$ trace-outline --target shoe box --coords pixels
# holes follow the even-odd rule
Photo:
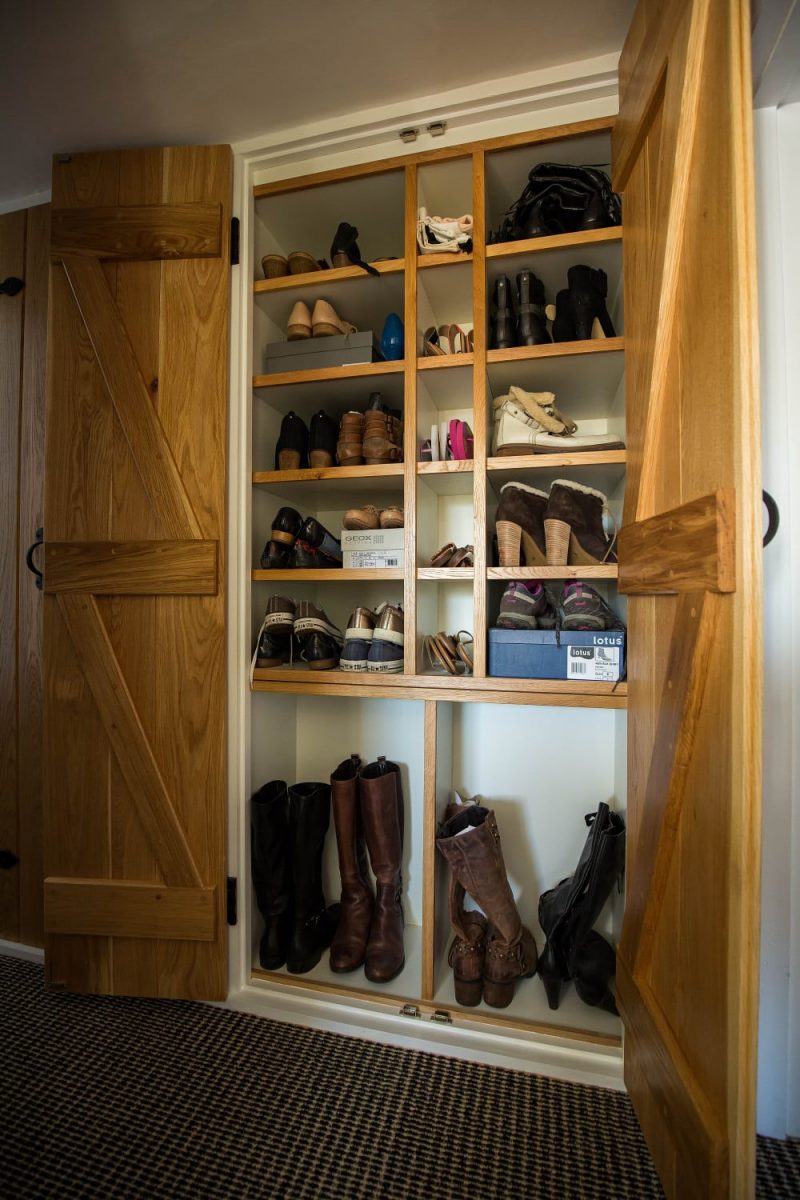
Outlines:
[[[367,330],[345,335],[323,336],[301,340],[283,341],[267,344],[265,348],[265,369],[267,374],[377,362],[383,359],[374,331]]]
[[[342,530],[341,541],[344,568],[368,569],[386,567],[404,567],[404,528],[392,529],[364,530]]]
[[[617,682],[624,672],[625,652],[625,633],[621,631],[575,632],[548,630],[515,630],[490,628],[488,632],[488,675],[497,677]]]

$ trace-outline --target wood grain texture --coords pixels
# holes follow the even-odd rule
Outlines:
[[[354,379],[403,373],[406,365],[401,361],[390,361],[359,364],[352,364],[339,367],[319,368],[253,376],[253,389],[285,386],[293,384],[322,382],[340,379]]]
[[[732,586],[735,591],[708,593],[702,603],[707,632],[696,634],[694,664],[683,657],[694,639],[691,595],[631,596],[628,608],[629,640],[629,898],[618,960],[618,993],[626,1029],[625,1080],[668,1198],[745,1200],[754,1194],[755,1052],[758,975],[760,658],[759,429],[755,361],[755,278],[748,8],[715,0],[668,0],[660,6],[641,0],[620,62],[621,106],[613,137],[615,185],[625,189],[626,437],[628,462],[619,575],[630,569],[625,538],[637,536],[634,522],[679,510],[699,498],[733,491],[736,531],[721,555],[716,534],[724,522],[705,520],[705,550],[672,539],[671,569],[690,586]],[[669,548],[652,541],[658,564]],[[650,868],[655,828],[662,835]],[[711,212],[706,199],[711,188],[719,199]],[[697,323],[695,313],[706,312],[711,322]],[[640,550],[639,570],[650,571]]]
[[[504,243],[495,243],[486,247],[486,255],[488,259],[506,257],[529,256],[533,254],[562,249],[577,251],[588,246],[621,240],[623,236],[622,226],[618,226],[528,239]]]
[[[354,479],[367,479],[402,478],[404,471],[404,463],[378,465],[321,467],[295,470],[253,472],[252,478],[253,484],[264,484],[276,486],[284,483],[305,482],[319,480],[329,480],[344,481]]]
[[[51,252],[54,258],[75,255],[128,261],[207,257],[219,257],[222,243],[221,206],[217,203],[189,203],[166,205],[128,205],[75,209],[54,209],[52,215]]]
[[[620,562],[619,591],[629,594],[645,594],[662,591],[692,592],[703,589],[714,592],[731,592],[735,590],[735,492],[731,489],[721,489],[716,493],[687,502],[679,507],[624,527],[619,531],[618,548]]]
[[[328,269],[323,272],[318,271],[288,275],[270,279],[256,280],[253,286],[254,294],[269,293],[302,287],[307,287],[317,289],[344,280],[364,278],[364,271],[361,267],[352,266]],[[405,271],[405,258],[396,260],[380,261],[370,264],[380,275],[399,273]]]
[[[25,317],[23,342],[19,470],[18,643],[18,837],[20,864],[19,889],[19,940],[29,946],[43,946],[42,695],[42,627],[43,597],[22,559],[43,519],[45,419],[49,262],[50,205],[43,205],[27,210],[25,277]]]
[[[626,341],[623,337],[567,342],[558,342],[532,346],[522,346],[487,351],[486,360],[489,365],[502,362],[524,362],[532,360],[557,358],[559,357],[608,353],[624,350]]]
[[[566,468],[578,468],[617,464],[624,465],[627,457],[625,451],[595,451],[570,453],[556,453],[489,457],[486,470],[490,473],[494,471],[547,470]]]
[[[437,371],[474,365],[474,352],[463,352],[462,353],[423,357],[418,360],[417,369],[425,371]]]
[[[3,636],[0,642],[0,849],[7,849],[19,857],[18,728],[17,700],[18,692],[17,642],[18,630],[18,606],[17,587],[19,556],[19,452],[23,333],[25,295],[24,290],[13,297],[0,297],[0,494],[0,511],[4,514],[0,536],[0,610],[3,615]],[[9,275],[25,278],[26,212],[22,211],[0,216],[0,280]],[[0,937],[17,940],[20,920],[19,866],[0,871]]]
[[[440,268],[449,266],[460,263],[471,262],[473,257],[471,253],[466,253],[459,251],[458,253],[448,252],[429,254],[417,254],[416,261],[417,269]]]
[[[435,957],[436,823],[438,736],[437,728],[438,704],[427,699],[424,703],[423,745],[423,770],[424,782],[422,815],[423,829],[422,931],[421,940],[421,999],[433,1000],[435,988]]]
[[[264,581],[285,582],[289,581],[332,582],[398,580],[404,579],[404,570],[400,568],[321,568],[317,569],[290,568],[286,569],[254,569],[251,573],[252,581]]]
[[[616,579],[618,574],[618,567],[614,564],[594,566],[576,566],[570,565],[555,567],[487,567],[486,576],[490,579]]]
[[[95,600],[90,596],[62,594],[57,600],[84,676],[97,706],[112,749],[125,777],[141,820],[168,884],[201,886],[201,879],[181,826],[174,811],[173,803],[114,653]]]
[[[192,540],[184,541],[58,542],[47,542],[45,549],[45,593],[72,592],[90,594],[141,595],[215,595],[218,589],[217,568],[217,543],[212,541]]]
[[[485,152],[477,149],[472,158],[473,190],[472,204],[474,224],[472,297],[474,336],[473,402],[474,462],[474,503],[473,672],[476,679],[485,678],[488,667],[487,633],[488,621],[487,590],[485,574],[488,562],[487,544],[491,544],[492,532],[488,526],[486,469],[491,425],[489,414],[489,398],[486,375],[488,319],[486,301],[486,230],[487,226]]]
[[[216,934],[216,911],[214,889],[165,887],[137,881],[107,882],[98,880],[48,877],[44,882],[44,916],[46,932],[51,934],[100,936],[188,941],[214,941]]]
[[[416,580],[412,569],[417,557],[417,532],[418,509],[415,472],[417,454],[417,336],[407,336],[405,346],[403,459],[404,479],[404,570],[403,604],[404,612],[404,673],[413,674],[416,670],[418,610]],[[404,170],[404,253],[408,269],[405,276],[404,301],[404,326],[407,331],[417,331],[417,272],[412,268],[417,256],[416,225],[418,208],[417,199],[418,181],[416,165],[409,164]]]
[[[152,403],[149,390],[141,374],[132,348],[101,267],[97,262],[64,256],[63,266],[104,377],[115,413],[124,430],[141,477],[157,515],[165,528],[175,538],[200,536],[200,528],[185,489],[181,475]]]
[[[463,474],[472,473],[475,469],[474,460],[470,459],[462,460],[449,460],[429,462],[417,462],[416,467],[416,473],[421,476]]]

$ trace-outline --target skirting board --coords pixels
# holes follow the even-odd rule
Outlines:
[[[0,955],[2,955],[40,964],[44,964],[44,951],[40,948],[27,946],[22,944],[0,939]]]
[[[394,1013],[379,1013],[368,1006],[360,1007],[355,1004],[333,1004],[317,996],[288,994],[286,987],[275,988],[266,983],[253,983],[231,994],[220,1006],[283,1022],[475,1062],[542,1075],[570,1082],[624,1091],[622,1047],[593,1046],[585,1042],[557,1036],[523,1034],[511,1029],[504,1033],[438,1024],[424,1018],[407,1018]]]

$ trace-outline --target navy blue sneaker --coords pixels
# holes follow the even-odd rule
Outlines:
[[[404,668],[404,617],[402,607],[383,604],[378,611],[379,619],[374,631],[368,655],[367,669],[372,672],[402,672]]]
[[[373,634],[378,618],[374,612],[365,607],[357,607],[350,616],[345,633],[345,641],[340,664],[341,670],[354,671],[366,671],[368,667],[368,658],[373,639]]]

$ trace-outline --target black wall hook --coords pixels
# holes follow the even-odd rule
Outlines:
[[[768,527],[766,532],[763,537],[763,546],[766,547],[774,538],[778,531],[780,520],[779,508],[774,498],[767,491],[762,491],[762,499],[768,515]]]
[[[0,293],[12,297],[18,294],[24,288],[24,281],[15,276],[9,276],[0,285]]]

